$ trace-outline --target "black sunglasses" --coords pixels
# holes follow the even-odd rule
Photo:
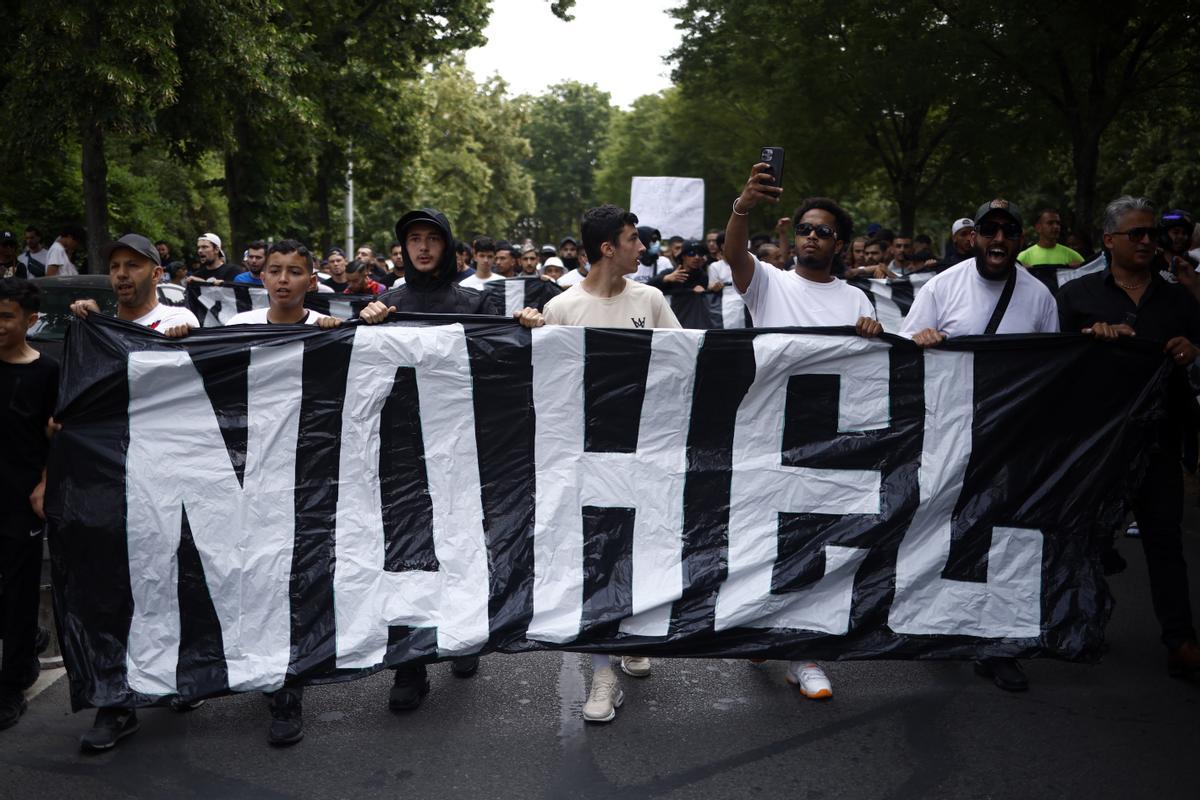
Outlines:
[[[1021,226],[1015,222],[1000,222],[993,220],[986,220],[978,223],[976,227],[977,232],[984,237],[989,238],[995,236],[999,230],[1003,230],[1007,238],[1014,239],[1020,236],[1022,232]]]
[[[836,231],[830,226],[823,224],[814,225],[810,223],[802,222],[795,225],[795,233],[802,237],[806,237],[815,232],[819,239],[829,239],[836,237]]]
[[[1160,231],[1157,227],[1149,226],[1130,228],[1125,231],[1116,231],[1109,235],[1120,235],[1127,236],[1132,241],[1144,241],[1148,240],[1152,241],[1158,237]]]

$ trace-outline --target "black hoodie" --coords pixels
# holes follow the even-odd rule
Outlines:
[[[377,299],[401,312],[504,315],[503,293],[483,293],[457,285],[456,244],[447,218],[436,210],[425,208],[408,212],[397,222],[395,230],[397,239],[402,244],[405,284],[380,295]],[[429,273],[420,272],[413,263],[404,240],[408,227],[417,222],[432,224],[442,232],[445,244],[441,258],[435,270]]]

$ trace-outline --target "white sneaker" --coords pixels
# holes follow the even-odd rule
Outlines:
[[[624,698],[616,673],[610,667],[594,671],[589,697],[583,708],[583,716],[586,722],[602,723],[612,721],[616,715],[616,709],[622,705]]]
[[[811,699],[827,699],[832,697],[832,688],[829,678],[820,666],[814,662],[791,661],[789,665],[786,676],[787,682],[799,687],[801,694]]]
[[[649,677],[651,670],[651,663],[649,657],[628,655],[630,656],[621,656],[620,661],[621,670],[626,674],[632,677],[638,678]]]

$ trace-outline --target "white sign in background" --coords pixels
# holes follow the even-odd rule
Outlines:
[[[637,176],[632,178],[630,206],[630,211],[638,216],[639,224],[657,228],[664,239],[677,235],[689,239],[702,239],[704,234],[704,180],[698,178]]]

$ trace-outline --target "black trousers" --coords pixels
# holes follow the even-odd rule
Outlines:
[[[1181,467],[1177,458],[1168,451],[1151,453],[1145,478],[1134,498],[1133,508],[1146,558],[1154,610],[1162,628],[1162,641],[1170,649],[1197,638],[1193,627],[1186,565],[1183,554],[1181,525],[1182,519],[1183,487]]]
[[[24,690],[34,683],[38,677],[39,663],[36,653],[42,555],[42,536],[40,530],[36,536],[20,535],[18,531],[5,530],[0,533],[0,573],[3,583],[3,598],[0,602],[0,627],[3,637],[3,660],[0,666],[0,686]]]

